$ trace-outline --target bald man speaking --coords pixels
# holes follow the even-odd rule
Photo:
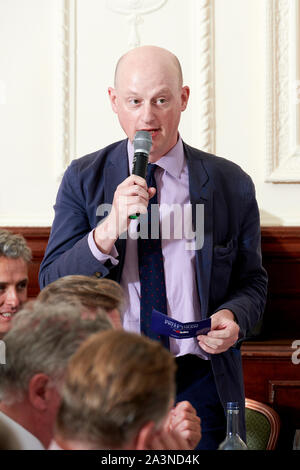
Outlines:
[[[224,410],[228,401],[237,401],[240,405],[240,433],[245,440],[244,391],[240,347],[241,340],[247,337],[260,319],[264,309],[268,277],[261,263],[259,214],[253,184],[249,176],[236,164],[194,148],[184,143],[178,131],[181,114],[187,107],[190,93],[189,86],[183,86],[181,66],[177,58],[167,50],[152,46],[144,46],[132,50],[120,58],[116,68],[114,86],[108,89],[109,99],[127,138],[82,158],[74,160],[66,171],[57,196],[54,220],[48,245],[40,271],[41,287],[65,275],[80,274],[113,278],[124,287],[127,303],[123,316],[124,329],[141,333],[163,342],[177,358],[177,401],[189,400],[196,409],[202,423],[202,437],[198,449],[216,449],[225,436],[226,427]],[[158,329],[151,322],[153,308],[178,323],[196,322],[211,318],[210,332],[183,338]],[[148,132],[152,139],[146,178],[132,174],[134,155],[133,141],[138,130]],[[152,232],[153,216],[147,237],[141,237],[142,222],[154,205],[158,207],[158,230]],[[203,238],[202,243],[192,240],[190,231],[178,229],[189,220],[185,215],[185,208],[190,208],[190,222],[195,234],[200,227]],[[169,221],[167,231],[164,225],[165,220]],[[138,218],[129,218],[140,213]]]

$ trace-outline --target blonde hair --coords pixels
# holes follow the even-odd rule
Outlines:
[[[159,343],[134,333],[113,330],[96,334],[83,343],[70,362],[68,367],[63,389],[61,405],[57,417],[56,427],[58,435],[65,439],[83,442],[89,448],[120,448],[133,439],[144,424],[153,420],[157,425],[166,416],[171,402],[175,395],[175,362],[173,356]]]
[[[63,301],[71,303],[75,300],[80,302],[84,306],[90,309],[102,308],[106,311],[110,311],[114,309],[121,311],[124,301],[123,292],[121,286],[114,281],[107,279],[99,279],[95,277],[91,277],[82,275],[70,275],[58,279],[55,281],[47,285],[39,294],[37,298],[41,303],[55,303],[62,300]]]

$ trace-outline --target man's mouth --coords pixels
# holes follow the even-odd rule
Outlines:
[[[142,129],[140,130],[146,131],[150,133],[152,137],[154,137],[162,130],[159,128],[152,128],[150,129]]]
[[[7,322],[11,321],[12,317],[14,314],[11,312],[2,312],[1,311],[0,316],[1,321],[6,322]]]

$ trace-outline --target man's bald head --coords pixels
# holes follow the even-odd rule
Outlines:
[[[123,55],[118,61],[116,66],[114,80],[114,87],[117,88],[118,86],[118,81],[119,77],[122,73],[127,68],[135,67],[137,63],[144,62],[145,64],[149,64],[160,63],[169,68],[174,70],[174,77],[177,77],[179,89],[183,84],[183,78],[182,69],[179,61],[177,57],[172,53],[166,49],[155,46],[142,46],[131,50]]]
[[[153,163],[168,153],[171,148],[175,146],[178,139],[178,128],[182,112],[186,109],[190,92],[188,86],[182,86],[182,73],[180,64],[176,56],[165,49],[154,46],[142,46],[126,53],[118,62],[115,75],[115,88],[109,87],[108,92],[113,111],[117,114],[121,126],[128,138],[132,142],[137,131],[142,130],[150,132],[152,136],[152,145],[149,156],[149,161]]]

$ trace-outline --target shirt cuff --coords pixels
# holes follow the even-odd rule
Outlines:
[[[110,253],[111,254],[105,254],[101,252],[98,248],[94,240],[94,230],[93,230],[89,233],[88,240],[88,244],[91,251],[94,257],[103,264],[107,261],[109,260],[114,266],[118,264],[120,262],[116,259],[119,255],[119,254],[114,244],[113,248]]]

